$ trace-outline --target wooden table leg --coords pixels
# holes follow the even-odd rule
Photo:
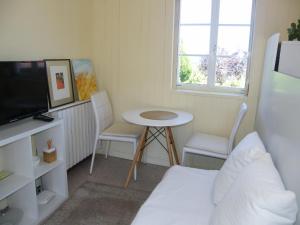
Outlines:
[[[149,128],[150,127],[146,127],[143,132],[142,136],[137,149],[133,160],[130,168],[128,174],[126,181],[124,185],[125,188],[127,188],[129,183],[132,176],[132,174],[137,163],[139,158],[142,153],[145,143],[146,138]]]
[[[137,167],[139,165],[142,159],[145,148],[145,143],[146,145],[148,133],[150,128],[148,127],[146,127],[146,132],[144,140],[143,147],[141,150],[141,154],[140,154],[138,159],[137,162]]]
[[[172,151],[172,147],[171,142],[170,135],[168,127],[163,128],[165,129],[166,136],[167,148],[169,156],[170,166],[173,166],[174,164]]]
[[[179,166],[180,164],[178,154],[177,149],[176,151],[175,143],[171,127],[168,127],[169,132],[171,141],[171,145],[172,145],[173,152],[175,159],[176,162]]]

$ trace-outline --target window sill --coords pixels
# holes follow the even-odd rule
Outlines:
[[[233,92],[218,90],[208,90],[210,89],[202,90],[196,90],[184,88],[180,88],[176,87],[177,88],[172,88],[173,92],[177,93],[178,94],[186,94],[195,95],[199,95],[207,97],[219,97],[232,98],[243,99],[247,98],[247,94],[239,92]]]

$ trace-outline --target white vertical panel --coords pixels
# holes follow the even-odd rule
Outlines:
[[[66,144],[67,167],[69,168],[75,165],[82,160],[87,157],[92,153],[92,149],[95,136],[95,121],[91,104],[92,103],[88,102],[83,104],[63,109],[54,113],[55,116],[61,119],[64,119]]]
[[[78,152],[79,151],[78,148],[79,142],[78,127],[80,126],[78,122],[78,118],[77,114],[78,112],[77,107],[74,107],[73,110],[70,111],[73,116],[73,121],[71,121],[72,129],[74,132],[73,136],[72,134],[73,144],[74,142],[73,151],[73,155],[72,166],[76,164],[74,163],[77,161],[79,161]]]
[[[80,135],[82,138],[81,143],[80,147],[81,145],[80,154],[80,158],[85,158],[85,151],[87,148],[87,140],[85,134],[85,129],[87,122],[86,114],[84,110],[84,105],[81,105],[80,110],[81,126],[82,124],[81,128],[82,128],[80,131]],[[84,117],[82,116],[83,114],[84,116]]]
[[[77,148],[77,156],[76,161],[79,161],[81,157],[81,152],[83,151],[83,147],[82,143],[84,142],[82,135],[83,122],[82,118],[83,119],[81,115],[82,114],[81,111],[82,105],[80,105],[80,106],[76,108],[76,118],[78,122],[78,128],[76,129],[77,133],[76,137],[78,145],[76,146]]]
[[[73,143],[72,136],[73,138],[72,131],[72,125],[71,127],[72,121],[71,123],[72,119],[69,108],[63,111],[63,116],[65,123],[66,127],[65,131],[65,135],[67,140],[66,142],[68,143],[68,151],[67,149],[68,155],[67,159],[68,165],[67,163],[68,168],[70,168],[72,164],[73,147]]]
[[[88,154],[88,150],[90,146],[89,143],[88,131],[89,125],[88,127],[89,123],[89,120],[85,120],[84,132],[84,136],[86,141],[86,148],[85,146],[83,153],[84,151],[84,156],[85,158]],[[83,108],[84,106],[83,111],[86,112],[86,116],[87,118],[89,117],[89,113],[88,108],[86,103],[85,105],[84,103]]]
[[[77,155],[77,160],[81,160],[80,159],[82,156],[83,146],[83,142],[85,141],[83,136],[82,136],[83,132],[82,133],[83,125],[82,109],[82,105],[80,105],[77,109],[76,113],[78,122],[79,122],[79,129],[77,129],[78,134],[76,135],[79,137],[80,137],[82,138],[78,138]]]

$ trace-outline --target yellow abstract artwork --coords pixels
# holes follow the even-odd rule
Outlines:
[[[87,59],[74,59],[76,60],[72,60],[72,64],[75,80],[76,87],[77,89],[78,97],[80,101],[85,100],[89,100],[94,93],[98,91],[96,77],[91,60]]]

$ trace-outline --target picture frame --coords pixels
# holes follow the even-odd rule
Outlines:
[[[70,60],[68,59],[46,59],[45,61],[47,73],[49,96],[49,102],[50,108],[54,108],[67,104],[74,102],[73,81],[71,66]]]

